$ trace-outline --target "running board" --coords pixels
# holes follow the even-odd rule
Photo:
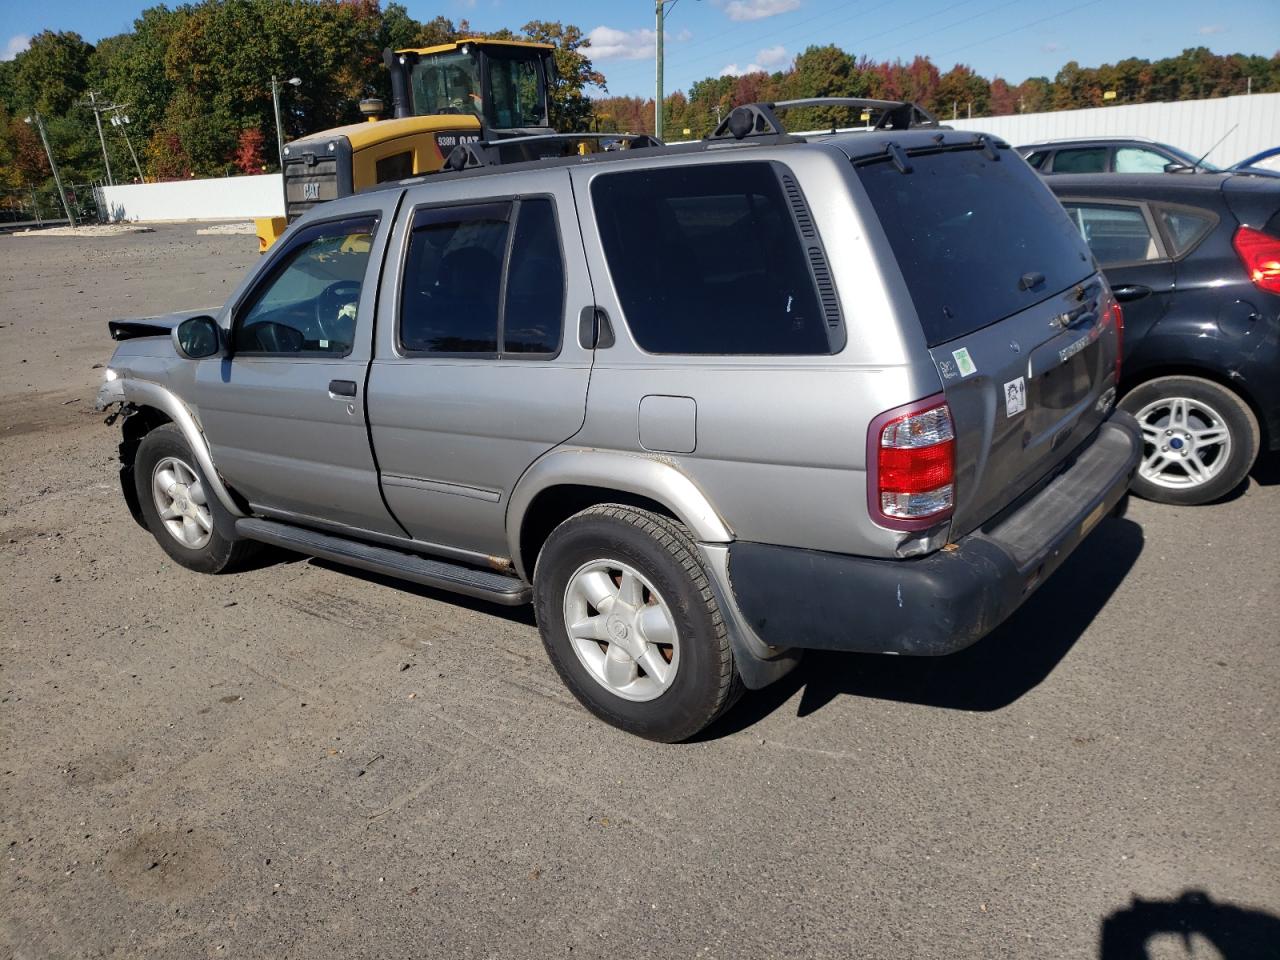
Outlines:
[[[242,537],[270,544],[290,550],[416,583],[486,600],[502,605],[515,606],[531,602],[531,591],[528,585],[514,577],[439,560],[274,521],[256,518],[240,518],[235,521],[236,532]]]

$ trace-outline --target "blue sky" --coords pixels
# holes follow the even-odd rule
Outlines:
[[[1069,59],[1089,66],[1134,55],[1154,59],[1202,44],[1217,52],[1273,53],[1280,49],[1280,2],[1273,0],[1132,0],[859,0],[679,0],[669,11],[666,35],[666,88],[682,89],[707,76],[753,69],[782,69],[808,45],[833,42],[854,53],[884,60],[927,53],[944,71],[957,62],[968,63],[985,76],[999,75],[1016,84],[1028,76],[1052,75]],[[648,95],[653,91],[654,18],[652,0],[605,4],[583,0],[447,0],[437,3],[406,0],[412,16],[424,20],[441,13],[457,21],[467,17],[477,29],[516,28],[533,18],[557,19],[576,24],[592,35],[596,65],[607,75],[610,93]],[[129,29],[136,14],[151,3],[128,0],[43,0],[39,3],[0,0],[0,58],[11,58],[32,34],[44,29],[74,30],[90,41]]]

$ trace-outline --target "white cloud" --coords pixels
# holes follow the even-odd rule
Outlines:
[[[1049,42],[1041,45],[1040,50],[1044,53],[1053,53],[1062,51],[1066,49],[1066,45],[1055,42]]]
[[[588,32],[589,56],[594,60],[623,59],[652,59],[656,54],[656,31],[647,29],[621,30],[601,25]],[[683,29],[674,35],[668,31],[663,34],[667,43],[688,41],[693,35],[689,30]]]
[[[758,50],[753,61],[740,68],[737,63],[728,64],[719,72],[719,76],[740,76],[753,73],[763,72],[767,73],[783,64],[790,59],[783,44]]]
[[[1213,25],[1205,25],[1198,28],[1197,32],[1199,35],[1206,36],[1217,34],[1225,32],[1225,26],[1215,24]]]
[[[18,54],[26,50],[30,44],[31,38],[29,35],[19,34],[11,37],[4,43],[3,53],[0,53],[0,61],[6,61],[14,59]]]
[[[729,19],[736,21],[751,21],[768,18],[795,10],[801,6],[801,0],[729,0],[724,9]]]
[[[786,48],[782,45],[775,46],[762,49],[757,52],[756,59],[759,63],[768,66],[776,66],[781,64],[788,59]]]

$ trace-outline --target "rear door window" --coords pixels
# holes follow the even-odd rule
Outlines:
[[[1065,201],[1064,206],[1100,264],[1105,267],[1121,264],[1137,263],[1160,259],[1162,254],[1151,226],[1142,208],[1136,205],[1100,204]]]
[[[1053,156],[1053,173],[1090,173],[1105,172],[1108,147],[1093,147],[1091,148],[1058,150]]]
[[[565,270],[552,201],[541,197],[509,202],[483,203],[471,206],[421,208],[415,213],[405,264],[399,311],[399,344],[404,353],[413,354],[550,356],[559,352],[564,304]]]
[[[596,176],[590,192],[608,266],[628,327],[641,348],[651,353],[785,355],[832,353],[829,323],[835,296],[818,241],[802,246],[790,205],[773,166],[764,162],[736,162],[649,169]],[[820,300],[811,267],[812,256],[825,285],[827,313]]]
[[[1091,275],[1093,268],[1088,248],[1059,203],[1033,170],[1005,149],[997,162],[980,149],[954,149],[910,156],[911,172],[902,174],[888,159],[861,163],[857,168],[906,282],[930,347],[962,336],[1040,302]]]

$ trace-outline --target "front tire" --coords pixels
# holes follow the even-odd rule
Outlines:
[[[1215,382],[1191,376],[1172,376],[1153,379],[1136,387],[1122,399],[1119,406],[1137,418],[1143,434],[1143,458],[1132,485],[1132,491],[1147,500],[1176,505],[1198,505],[1218,500],[1234,490],[1245,478],[1254,464],[1260,444],[1260,432],[1256,416],[1241,397]]]
[[[621,504],[592,506],[565,521],[553,531],[538,556],[534,574],[534,598],[537,621],[549,657],[567,687],[588,710],[611,725],[650,740],[676,742],[690,738],[710,724],[731,705],[742,691],[725,625],[693,542],[681,524],[658,514]]]
[[[222,509],[212,492],[207,490],[204,478],[189,445],[179,429],[174,424],[163,424],[144,436],[139,445],[133,470],[136,494],[145,525],[168,555],[182,566],[197,572],[216,574],[233,569],[256,549],[256,543],[229,539],[219,532],[214,516]]]

